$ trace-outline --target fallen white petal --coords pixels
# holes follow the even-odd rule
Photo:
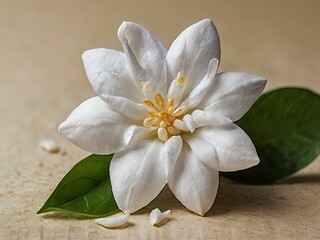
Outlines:
[[[97,224],[101,225],[108,228],[114,228],[119,227],[123,225],[128,222],[130,214],[124,214],[126,215],[121,215],[113,217],[109,217],[96,219]]]
[[[150,214],[150,223],[154,226],[160,223],[164,220],[167,219],[171,212],[171,210],[168,210],[162,213],[157,207],[156,209],[152,210]]]
[[[55,141],[48,139],[44,139],[39,142],[39,146],[44,150],[50,153],[56,153],[60,151],[60,147],[59,146]]]

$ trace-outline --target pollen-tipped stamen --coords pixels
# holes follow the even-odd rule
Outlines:
[[[144,127],[149,127],[157,123],[158,121],[158,119],[154,117],[149,117],[145,119],[143,123]]]
[[[164,142],[168,140],[168,133],[166,129],[161,127],[159,128],[158,129],[158,137],[160,140]]]
[[[162,94],[157,93],[155,96],[155,101],[160,107],[161,105],[161,110],[164,110],[164,100],[162,96],[160,95]]]
[[[155,110],[155,111],[159,111],[159,110],[151,101],[147,99],[143,99],[143,101],[145,104],[146,105],[151,108]]]
[[[184,107],[180,107],[176,109],[173,113],[174,115],[178,117],[179,116],[185,113],[187,109],[186,106],[182,106]]]

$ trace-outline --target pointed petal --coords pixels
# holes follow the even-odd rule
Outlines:
[[[206,75],[200,82],[191,92],[189,96],[181,103],[181,107],[186,106],[188,110],[195,108],[198,104],[200,104],[203,99],[205,96],[210,86],[213,82],[219,63],[217,59],[212,59],[209,64],[207,73]]]
[[[157,139],[149,139],[140,142],[129,148],[124,151],[115,154],[111,162],[110,169],[110,176],[113,193],[118,206],[124,213],[132,213],[142,208],[152,201],[160,192],[166,184],[166,179],[162,153],[163,143]]]
[[[114,110],[121,114],[142,124],[143,120],[147,117],[149,116],[147,107],[145,105],[136,103],[126,98],[107,95],[102,95],[103,101]]]
[[[182,146],[182,140],[180,136],[172,136],[171,138],[164,143],[163,150],[163,156],[165,167],[166,176],[166,180],[167,182],[175,166],[176,162],[177,159],[180,153]]]
[[[192,112],[191,117],[195,128],[198,128],[209,125],[215,126],[224,125],[232,122],[230,119],[222,116],[213,111],[206,111],[196,110]],[[184,118],[183,120],[185,121],[186,119]]]
[[[230,118],[233,122],[239,120],[248,110],[252,105],[258,98],[262,92],[266,84],[266,79],[262,77],[239,72],[224,72],[216,75],[214,82],[211,86],[207,93],[206,97],[203,101],[198,107],[199,109],[203,109],[206,111],[213,111],[225,117]]]
[[[149,135],[153,128],[147,128],[136,125],[136,122],[113,110],[98,97],[93,97],[80,104],[59,127],[59,132],[75,144],[87,151],[98,154],[109,154],[123,150],[131,144]]]
[[[186,82],[185,98],[200,81],[206,74],[208,65],[211,59],[217,58],[220,62],[220,43],[218,34],[211,20],[209,19],[205,19],[192,25],[183,31],[175,40],[168,51],[166,59],[168,71],[168,83],[174,80],[179,72],[182,72]]]
[[[174,170],[169,179],[168,184],[171,190],[178,200],[186,207],[190,210],[200,215],[204,215],[212,206],[216,196],[218,188],[219,182],[219,172],[204,165],[200,162],[187,144],[183,144],[182,150],[175,167]]]
[[[105,95],[124,97],[136,102],[141,102],[143,96],[141,91],[132,80],[126,63],[124,53],[115,50],[99,48],[100,49],[93,49],[85,51],[82,55],[82,57],[87,76],[93,88],[99,96],[103,97]]]
[[[120,40],[122,44],[129,64],[135,66],[132,73],[134,77],[138,77],[138,79],[134,79],[140,83],[140,81],[145,81],[150,82],[153,91],[161,93],[164,97],[165,93],[164,90],[166,90],[166,66],[165,59],[167,52],[167,50],[161,42],[150,32],[142,26],[138,24],[131,22],[123,22],[118,31],[118,35]],[[138,69],[140,65],[141,69]]]
[[[183,118],[182,120],[177,119],[173,122],[174,126],[182,131],[186,131],[192,133],[198,128],[209,125],[216,126],[224,125],[232,122],[230,119],[217,114],[215,112],[211,111],[207,112],[208,111],[194,110],[190,116],[190,114],[186,114]]]
[[[259,158],[256,152],[256,150],[251,140],[242,129],[232,123],[221,126],[208,126],[200,128],[191,135],[184,138],[194,153],[201,162],[211,168],[221,171],[235,171],[245,169],[253,166],[259,164]]]

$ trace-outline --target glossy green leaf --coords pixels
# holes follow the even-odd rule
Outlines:
[[[253,184],[262,184],[272,182],[285,177],[295,172],[304,167],[314,160],[320,154],[320,96],[317,94],[308,90],[299,88],[282,88],[267,93],[260,97],[244,117],[240,119],[237,123],[251,138],[254,143],[261,161],[259,165],[248,169],[235,172],[223,173],[223,176],[230,178],[237,181]]]
[[[114,155],[91,155],[78,163],[65,175],[44,205],[38,212],[38,214],[54,211],[63,211],[77,216],[92,217],[100,217],[113,214],[119,211],[119,210],[113,196],[110,182],[109,171],[110,162],[113,156]]]

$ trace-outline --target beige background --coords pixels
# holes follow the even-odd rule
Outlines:
[[[70,143],[57,133],[57,127],[77,105],[94,94],[85,76],[80,56],[84,50],[97,47],[121,49],[116,30],[123,20],[135,21],[147,27],[167,45],[187,26],[205,17],[212,17],[220,34],[222,46],[222,61],[220,71],[244,71],[269,78],[267,89],[290,85],[304,86],[320,92],[320,58],[320,1],[269,0],[265,1],[215,1],[203,0],[155,1],[151,0],[129,1],[45,1],[41,0],[11,1],[0,0],[0,179],[0,239],[175,239],[320,239],[320,173],[320,163],[319,159],[297,174],[277,184],[264,186],[248,186],[222,180],[215,205],[205,217],[196,216],[181,206],[167,189],[147,207],[131,217],[129,226],[120,230],[108,230],[96,225],[93,220],[78,220],[57,215],[51,216],[39,216],[35,214],[58,182],[77,161],[88,154]],[[160,228],[151,227],[147,215],[155,207],[172,210],[171,220]],[[67,155],[49,154],[36,147],[40,138],[50,138],[56,140],[66,152]]]

